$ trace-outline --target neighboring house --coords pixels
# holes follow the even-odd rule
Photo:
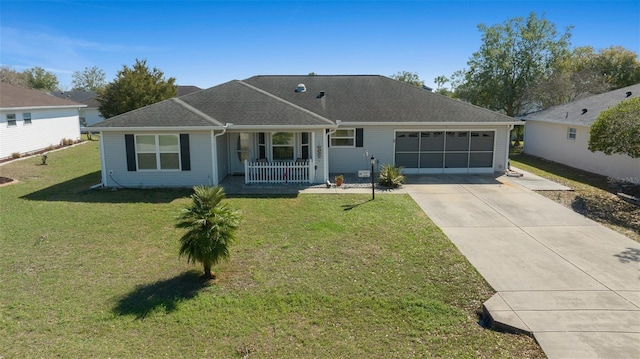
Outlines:
[[[177,97],[183,96],[188,94],[202,90],[202,89],[196,86],[188,85],[178,85],[177,88]]]
[[[331,179],[330,174],[355,174],[360,170],[370,169],[370,157],[374,156],[378,165],[391,164],[404,167],[404,173],[434,174],[439,173],[503,173],[507,167],[510,131],[519,120],[453,99],[382,76],[311,76],[257,76],[241,81],[236,80],[177,98],[170,99],[108,119],[92,128],[101,133],[102,182],[104,186],[140,187],[214,185],[229,175],[245,175],[245,183],[276,182],[292,182],[323,183]]]
[[[104,120],[104,117],[100,114],[99,109],[100,104],[97,100],[97,93],[92,91],[76,90],[70,91],[62,91],[52,92],[51,94],[57,97],[66,99],[87,105],[85,108],[80,109],[79,118],[79,122],[83,132],[86,131],[84,127],[93,125]]]
[[[590,126],[602,111],[615,106],[626,99],[640,96],[640,83],[632,86],[585,98],[527,115],[522,118],[526,121],[525,130],[524,153],[540,157],[590,172],[616,179],[636,182],[640,181],[640,159],[624,155],[606,155],[601,152],[592,152],[588,150],[588,143],[590,135]]]
[[[0,83],[0,158],[4,159],[10,157],[15,153],[23,154],[44,149],[50,146],[58,146],[64,138],[74,140],[80,139],[79,110],[87,106],[65,99],[61,99],[44,92],[3,83]]]

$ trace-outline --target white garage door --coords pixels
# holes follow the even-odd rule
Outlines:
[[[396,135],[395,148],[395,165],[404,167],[406,173],[489,173],[493,171],[495,131],[398,131]]]

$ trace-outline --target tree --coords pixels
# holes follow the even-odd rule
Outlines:
[[[619,88],[632,85],[640,82],[640,62],[636,53],[619,46],[612,46],[603,50],[595,57],[593,66],[601,73],[614,88]]]
[[[626,154],[634,158],[640,158],[640,97],[635,97],[623,101],[617,105],[601,112],[594,123],[590,126],[590,135],[588,147],[591,152],[601,151],[608,155],[615,154]]]
[[[18,86],[25,87],[30,87],[24,73],[22,72],[18,72],[15,70],[8,66],[0,66],[0,82],[6,83]]]
[[[483,107],[502,112],[509,116],[521,115],[526,109],[529,102],[528,91],[536,86],[557,61],[568,53],[570,34],[570,28],[560,35],[554,25],[543,17],[539,18],[532,12],[526,19],[521,17],[509,19],[502,24],[487,26],[481,23],[478,27],[483,34],[481,47],[467,62],[469,69],[460,72],[458,81],[452,80],[453,83],[459,82],[459,86],[455,89],[457,97]]]
[[[56,91],[58,87],[58,80],[56,76],[51,72],[47,71],[40,67],[35,67],[24,71],[24,74],[27,81],[28,86],[33,89],[51,91]]]
[[[104,88],[106,84],[105,75],[104,71],[95,66],[91,68],[85,67],[83,71],[75,71],[72,76],[73,80],[72,81],[73,90],[93,91],[97,92]]]
[[[191,196],[192,202],[189,207],[185,207],[177,218],[176,228],[188,229],[186,233],[180,238],[180,256],[186,256],[189,262],[194,263],[199,262],[203,264],[205,278],[211,279],[216,277],[211,273],[211,267],[223,259],[228,259],[230,255],[229,248],[235,239],[235,233],[238,227],[240,219],[239,211],[230,208],[225,204],[220,204],[225,196],[223,188],[219,186],[214,187],[196,186]]]
[[[390,76],[392,77],[391,78],[401,81],[420,88],[423,88],[424,84],[424,81],[420,79],[417,73],[414,73],[406,71],[402,71]]]
[[[131,69],[125,65],[121,71],[119,71],[113,82],[107,84],[104,89],[98,92],[99,110],[104,118],[108,118],[176,96],[177,92],[177,88],[174,77],[165,80],[163,72],[154,67],[152,71],[147,67],[146,60],[137,60]]]
[[[449,82],[449,80],[446,76],[442,75],[441,75],[434,78],[434,82],[436,85],[436,91],[434,92],[441,94],[441,95],[450,96],[452,95],[452,93],[446,86],[445,88],[445,84]]]

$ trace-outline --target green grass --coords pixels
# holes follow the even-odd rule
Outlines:
[[[21,182],[0,188],[0,357],[162,357],[261,358],[373,358],[441,357],[445,358],[544,357],[532,338],[495,332],[481,328],[477,323],[480,306],[494,292],[444,235],[407,195],[382,195],[370,202],[367,195],[302,195],[292,198],[230,197],[227,203],[242,210],[243,220],[230,261],[214,268],[219,278],[213,283],[200,280],[201,267],[193,267],[177,256],[180,232],[172,226],[178,210],[188,203],[189,190],[86,190],[99,181],[98,142],[92,142],[49,154],[48,166],[40,166],[38,157],[17,161],[0,167],[0,176],[16,177]]]

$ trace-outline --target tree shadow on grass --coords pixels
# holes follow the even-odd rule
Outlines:
[[[167,313],[174,311],[180,302],[194,298],[201,290],[211,285],[210,282],[202,278],[201,273],[194,271],[189,271],[170,279],[160,281],[150,284],[138,286],[135,290],[121,298],[113,309],[114,313],[121,315],[135,315],[137,319],[143,319],[150,313],[157,309],[162,309]]]

